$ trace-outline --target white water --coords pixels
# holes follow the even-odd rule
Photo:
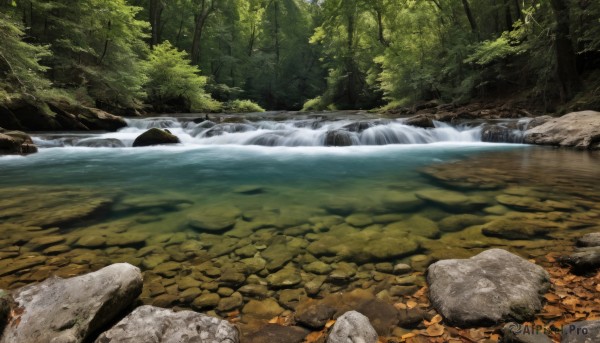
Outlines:
[[[114,133],[46,135],[34,137],[35,143],[42,147],[73,146],[91,146],[130,147],[137,136],[151,128],[160,128],[167,129],[181,140],[183,145],[245,145],[298,147],[299,146],[364,145],[413,144],[424,144],[444,142],[481,142],[481,127],[455,127],[439,122],[435,122],[435,128],[425,129],[403,124],[401,120],[374,120],[352,121],[348,120],[330,121],[309,120],[267,121],[217,124],[207,121],[198,124],[191,121],[180,121],[175,118],[160,118],[127,119],[128,126]],[[334,144],[331,139],[332,134],[339,138]],[[339,144],[340,137],[345,143]]]

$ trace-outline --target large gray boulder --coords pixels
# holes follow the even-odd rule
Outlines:
[[[366,343],[376,343],[378,340],[378,335],[367,317],[356,311],[349,311],[338,318],[331,331],[327,339],[327,343],[351,343],[355,342]]]
[[[551,119],[540,125],[526,131],[524,139],[525,143],[545,145],[549,145],[569,147],[574,147],[579,149],[600,150],[600,112],[590,111],[582,111],[567,114],[559,118]]]
[[[138,268],[125,263],[111,265],[98,271],[69,279],[54,278],[48,279],[42,283],[30,285],[16,290],[12,295],[14,300],[13,315],[2,336],[0,343],[75,343],[82,342],[116,318],[134,302],[141,292],[143,284],[141,272]]]
[[[430,265],[427,272],[427,279],[430,289],[430,300],[435,308],[450,324],[462,327],[491,325],[502,322],[513,321],[521,322],[532,318],[535,313],[541,310],[543,296],[550,286],[548,273],[542,268],[520,257],[501,249],[492,249],[483,252],[469,259],[461,259],[443,260]]]
[[[152,128],[137,137],[133,143],[133,147],[143,147],[156,145],[175,144],[181,143],[178,137],[172,134],[168,130],[164,130],[156,128]]]
[[[593,343],[600,342],[600,320],[593,321],[585,321],[573,323],[567,325],[563,327],[562,336],[562,343]]]
[[[191,311],[185,311],[175,312],[169,309],[164,309],[152,306],[141,306],[123,319],[109,330],[103,333],[97,338],[96,343],[179,343],[184,342],[207,343],[239,343],[239,334],[237,329],[226,321]]]

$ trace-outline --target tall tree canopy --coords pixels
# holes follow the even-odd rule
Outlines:
[[[600,2],[588,0],[485,0],[81,0],[1,0],[0,5],[0,59],[1,95],[25,93],[30,97],[56,90],[70,95],[74,100],[110,109],[162,108],[155,95],[147,92],[156,89],[156,72],[148,67],[167,46],[172,56],[178,51],[186,52],[191,74],[205,77],[198,99],[210,96],[220,102],[250,99],[269,109],[326,109],[373,108],[387,104],[402,105],[436,99],[446,102],[464,102],[474,98],[512,93],[527,95],[532,102],[550,105],[600,93],[600,6]]]

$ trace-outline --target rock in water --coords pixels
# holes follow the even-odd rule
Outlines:
[[[77,343],[89,339],[89,335],[97,331],[117,317],[134,302],[141,292],[143,283],[141,273],[138,268],[125,263],[111,265],[96,272],[68,279],[52,278],[40,283],[27,286],[16,290],[12,294],[14,301],[17,315],[12,317],[3,334],[0,343]]]
[[[1,128],[0,129],[0,154],[29,154],[34,153],[38,151],[30,136],[23,132],[19,131],[7,131]]]
[[[169,132],[168,131],[156,128],[152,128],[139,136],[134,140],[133,147],[142,147],[156,145],[172,144],[176,144],[180,143],[179,138]]]
[[[577,240],[577,246],[580,247],[595,247],[600,246],[600,232],[593,232],[595,233],[590,233],[583,236]]]
[[[375,343],[378,341],[378,336],[375,330],[371,325],[368,318],[360,313],[355,311],[349,311],[338,318],[331,331],[328,338],[327,343],[346,343],[350,342]]]
[[[551,119],[540,125],[526,131],[525,136],[525,143],[534,144],[574,147],[579,149],[600,150],[600,113],[592,111],[583,111],[581,112],[575,112],[567,114],[559,118]]]
[[[95,343],[121,343],[125,342],[140,343],[176,343],[185,342],[208,343],[239,343],[239,334],[236,328],[226,321],[191,311],[185,311],[175,312],[169,309],[163,309],[147,305],[138,308],[110,329],[99,336]]]
[[[548,273],[542,268],[520,257],[500,249],[492,249],[483,252],[469,259],[462,259],[442,260],[431,265],[428,269],[427,280],[430,286],[430,300],[435,308],[450,324],[463,327],[474,326],[484,326],[506,321],[514,321],[521,322],[529,319],[542,308],[542,300],[545,293],[550,286]]]
[[[350,135],[347,131],[343,130],[331,130],[333,131],[328,131],[325,137],[325,146],[352,146],[352,140]]]

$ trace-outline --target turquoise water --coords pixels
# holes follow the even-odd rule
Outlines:
[[[343,147],[322,147],[330,125],[307,134],[310,139],[296,139],[306,131],[296,123],[260,125],[242,133],[235,129],[214,138],[195,133],[198,126],[152,121],[152,125],[166,126],[184,138],[182,145],[141,148],[73,147],[88,139],[118,139],[126,146],[149,125],[133,125],[117,133],[37,135],[33,138],[43,147],[34,156],[0,156],[0,288],[14,288],[55,275],[70,277],[116,262],[128,262],[138,266],[148,275],[142,301],[167,306],[194,307],[182,280],[191,275],[198,281],[198,292],[213,293],[216,285],[241,291],[244,285],[258,283],[268,286],[268,295],[287,307],[279,293],[289,289],[321,296],[340,290],[371,287],[378,292],[386,285],[394,285],[389,264],[407,263],[418,273],[436,259],[468,257],[490,247],[501,247],[534,259],[556,249],[569,249],[572,238],[595,228],[600,218],[600,156],[596,154],[512,144],[490,144],[478,142],[478,129],[454,129],[446,126],[430,130],[409,128],[399,123],[382,125],[354,134],[352,142],[388,142],[396,139],[435,141],[427,144],[358,145]],[[529,222],[548,227],[547,232],[524,239],[496,233],[484,234],[483,228],[491,230],[498,221]],[[277,146],[256,145],[266,134],[282,137]],[[284,270],[293,276],[281,285],[270,276]],[[319,260],[329,266],[322,272],[306,266]],[[233,280],[220,277],[231,270],[242,274]],[[422,274],[417,273],[414,286],[422,285]],[[315,280],[323,284],[314,290]],[[335,278],[327,273],[337,270]],[[401,296],[392,294],[391,302]],[[252,296],[244,294],[244,303]]]

